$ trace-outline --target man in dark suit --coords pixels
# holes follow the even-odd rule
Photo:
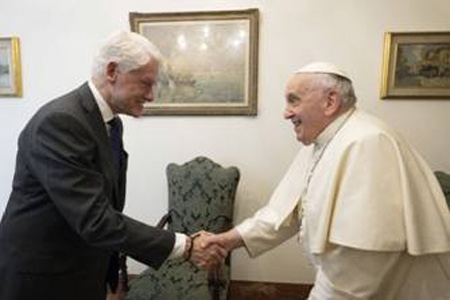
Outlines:
[[[143,103],[153,100],[153,87],[156,82],[161,56],[151,42],[138,34],[127,32],[120,32],[113,35],[102,44],[94,60],[91,80],[65,95],[43,106],[32,118],[21,133],[18,144],[17,160],[12,192],[0,225],[0,300],[48,299],[55,300],[104,300],[106,296],[106,280],[115,283],[117,278],[117,253],[122,252],[157,269],[167,257],[180,257],[191,258],[201,267],[208,267],[218,263],[226,254],[221,248],[201,249],[202,236],[194,241],[182,234],[169,232],[146,225],[123,214],[127,157],[121,142],[122,126],[117,114],[125,114],[137,117],[143,113]]]

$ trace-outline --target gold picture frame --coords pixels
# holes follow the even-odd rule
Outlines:
[[[145,105],[145,115],[242,115],[253,116],[257,114],[258,39],[259,10],[255,9],[246,10],[161,13],[145,13],[131,12],[129,15],[131,30],[147,37],[159,48],[164,58],[164,63],[158,84],[155,90],[155,101]]]
[[[0,97],[22,97],[22,78],[21,69],[20,46],[20,41],[18,37],[8,37],[4,38],[0,38]]]
[[[382,99],[394,98],[415,99],[450,99],[450,32],[386,32],[384,40],[384,49],[382,75],[381,94]]]

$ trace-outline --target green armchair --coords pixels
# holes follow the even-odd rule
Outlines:
[[[230,229],[232,224],[234,201],[240,176],[237,167],[224,168],[206,157],[198,157],[180,166],[173,163],[169,164],[166,170],[168,180],[169,202],[169,213],[160,221],[159,226],[163,226],[167,222],[169,230],[183,233],[190,235],[202,230],[218,233]],[[218,273],[210,273],[206,271],[200,270],[191,263],[181,259],[169,259],[156,271],[150,268],[146,270],[136,278],[130,281],[130,288],[126,295],[126,300],[138,300],[161,299],[168,300],[181,299],[186,300],[219,299],[226,300],[230,276],[230,257],[229,256]]]

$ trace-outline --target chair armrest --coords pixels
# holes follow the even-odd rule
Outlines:
[[[171,218],[170,211],[164,215],[157,224],[156,227],[161,229],[164,228],[165,225],[169,222],[171,222]]]

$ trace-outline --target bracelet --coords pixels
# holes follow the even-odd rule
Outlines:
[[[200,234],[195,234],[189,237],[191,242],[191,243],[187,251],[187,255],[186,260],[190,260],[190,258],[191,258],[194,246],[194,241],[198,236],[199,238]]]

